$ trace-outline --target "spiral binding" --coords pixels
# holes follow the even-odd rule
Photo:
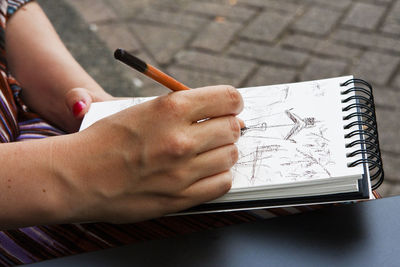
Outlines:
[[[342,118],[346,121],[353,120],[345,125],[344,124],[344,129],[351,131],[345,135],[346,140],[355,136],[360,136],[361,138],[346,144],[346,148],[350,149],[354,147],[359,147],[346,155],[349,159],[356,157],[358,158],[347,164],[350,168],[362,164],[367,164],[369,171],[373,191],[382,184],[384,177],[383,165],[380,151],[375,109],[373,94],[371,85],[365,81],[360,79],[351,79],[341,84],[343,87],[352,84],[354,85],[340,93],[345,97],[341,102],[346,106],[341,109],[345,112],[352,112]],[[357,117],[357,121],[353,119]]]

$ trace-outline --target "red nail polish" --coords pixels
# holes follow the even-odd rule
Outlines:
[[[80,101],[76,102],[73,106],[73,113],[76,118],[82,111],[86,106],[86,105],[83,101]]]

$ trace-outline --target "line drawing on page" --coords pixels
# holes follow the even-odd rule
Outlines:
[[[239,160],[232,169],[234,178],[233,187],[241,187],[258,186],[304,180],[322,176],[331,177],[331,172],[328,167],[335,164],[331,157],[329,139],[326,135],[326,122],[310,107],[304,110],[299,103],[304,99],[317,102],[325,96],[324,88],[317,83],[307,85],[307,89],[301,88],[301,100],[296,92],[296,88],[292,88],[288,85],[267,87],[269,88],[256,87],[243,90],[242,94],[245,104],[243,112],[240,116],[247,126],[241,131],[241,137],[238,142],[239,154]]]

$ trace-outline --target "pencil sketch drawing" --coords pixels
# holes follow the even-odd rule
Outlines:
[[[325,95],[325,89],[316,82],[299,89],[284,85],[264,87],[257,87],[245,89],[241,92],[245,103],[244,111],[240,116],[245,122],[246,126],[241,132],[241,137],[238,142],[239,152],[239,160],[233,169],[234,177],[233,187],[238,188],[252,186],[258,186],[311,179],[315,177],[331,177],[330,167],[335,164],[332,159],[329,145],[330,141],[326,134],[327,128],[327,123],[322,111],[315,111],[312,103],[318,103]],[[309,105],[304,106],[305,100]]]
[[[301,118],[297,115],[286,109],[285,114],[293,121],[294,125],[293,126],[287,135],[284,139],[287,140],[291,139],[291,138],[297,134],[303,129],[307,128],[312,127],[315,125],[315,118],[311,117],[303,118]]]

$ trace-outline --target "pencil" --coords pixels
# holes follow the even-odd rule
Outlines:
[[[181,83],[170,76],[159,70],[151,65],[146,63],[138,58],[130,54],[126,51],[119,48],[115,50],[114,54],[114,58],[124,63],[142,73],[173,91],[189,90],[190,88]]]
[[[117,48],[114,53],[114,58],[124,63],[142,73],[154,80],[165,86],[173,91],[189,90],[190,88],[181,83],[170,76],[159,70],[151,65],[146,63],[140,59],[130,54],[123,49]],[[239,122],[241,126],[241,136],[249,128],[246,128],[244,123],[241,119]]]

